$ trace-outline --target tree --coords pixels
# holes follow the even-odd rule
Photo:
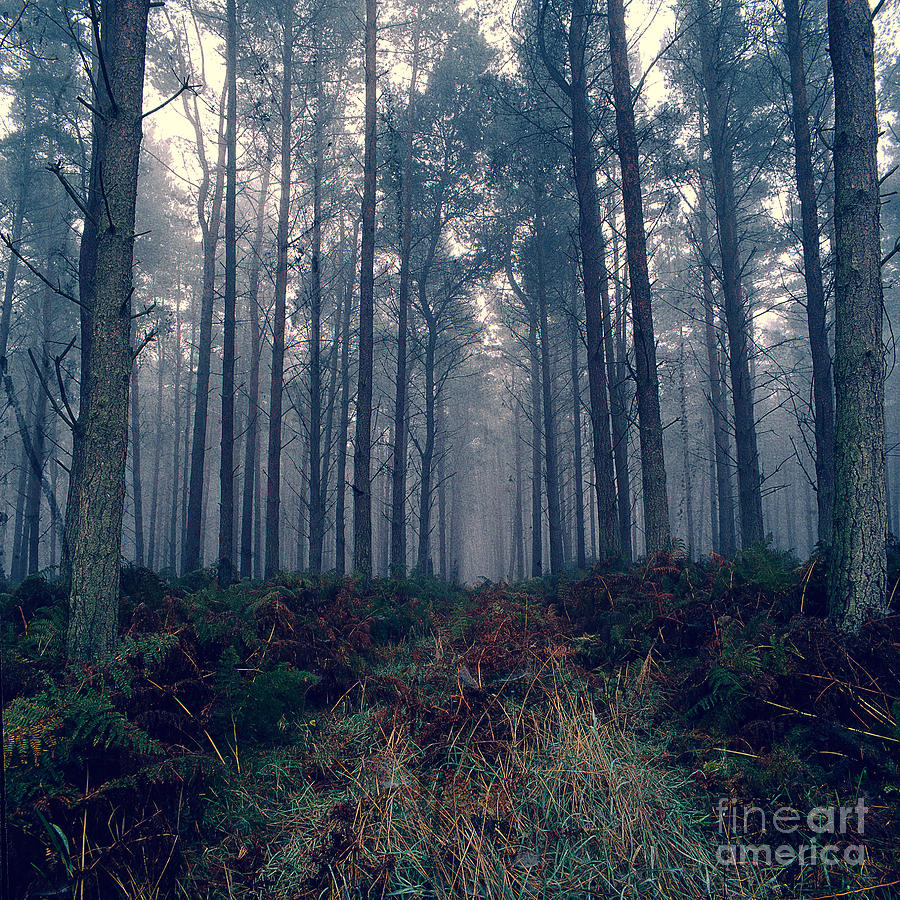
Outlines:
[[[227,586],[233,580],[234,506],[234,464],[235,334],[237,260],[236,210],[237,178],[237,84],[236,80],[238,27],[237,23],[236,0],[226,0],[226,84],[227,102],[226,123],[225,254],[221,449],[220,456],[220,492],[218,582],[220,587]]]
[[[202,281],[199,338],[197,352],[195,395],[187,500],[185,511],[186,523],[183,531],[182,572],[195,571],[201,563],[202,549],[202,524],[211,358],[212,350],[212,326],[215,296],[216,252],[218,244],[224,188],[225,165],[227,142],[223,140],[227,91],[220,96],[217,158],[214,171],[210,168],[206,153],[199,109],[195,95],[190,103],[185,94],[184,105],[185,113],[194,128],[201,171],[201,180],[197,200],[197,213],[202,235]],[[208,198],[211,204],[208,213],[206,208]]]
[[[880,210],[875,96],[874,33],[869,7],[865,0],[828,0],[829,47],[835,86],[835,133],[834,140],[836,273],[835,278],[835,491],[828,589],[830,611],[847,631],[857,631],[868,616],[886,615],[886,524],[884,415],[883,292],[881,275]]]
[[[626,244],[632,305],[633,339],[634,343],[646,545],[648,555],[665,550],[670,542],[667,493],[655,341],[651,304],[651,292],[648,266],[637,140],[635,130],[634,109],[629,69],[623,0],[608,0],[608,20],[613,87],[621,171]]]
[[[761,480],[754,408],[747,312],[742,289],[736,197],[734,181],[734,131],[729,117],[735,111],[729,104],[730,93],[728,75],[735,77],[733,62],[726,57],[724,30],[732,26],[738,11],[733,0],[721,0],[722,10],[714,17],[708,0],[697,0],[702,79],[708,124],[708,137],[711,156],[725,314],[729,346],[729,361],[734,409],[734,421],[742,540],[745,548],[763,539]]]
[[[270,579],[280,567],[280,509],[283,383],[289,228],[291,182],[293,29],[293,0],[286,0],[283,7],[282,71],[280,113],[281,125],[280,164],[280,194],[276,238],[275,304],[273,326],[272,366],[270,388],[267,466],[265,577]]]
[[[542,7],[538,23],[539,52],[552,79],[569,101],[573,170],[579,210],[579,232],[586,320],[588,367],[593,438],[593,454],[599,525],[598,550],[601,559],[615,558],[620,553],[612,448],[609,429],[609,410],[604,354],[601,296],[604,284],[608,285],[608,274],[603,256],[603,239],[599,216],[596,168],[592,143],[592,127],[588,103],[586,55],[589,29],[590,13],[587,0],[572,0],[566,39],[570,78],[566,80],[547,51],[545,33],[546,4]]]
[[[130,339],[133,274],[134,224],[142,124],[143,87],[149,0],[110,0],[102,5],[102,21],[93,21],[101,79],[96,81],[93,147],[88,209],[97,211],[95,230],[82,238],[92,241],[92,262],[85,313],[89,322],[83,332],[90,342],[88,365],[82,372],[82,383],[88,383],[87,405],[79,409],[79,425],[83,438],[79,488],[75,496],[74,528],[71,552],[71,578],[68,650],[70,657],[87,659],[112,650],[117,640],[121,531],[124,508],[126,451],[128,439],[128,395],[133,357]]]
[[[826,304],[819,244],[820,235],[814,180],[802,35],[803,31],[798,0],[783,0],[786,30],[786,50],[789,63],[796,180],[801,209],[804,274],[806,289],[806,311],[813,371],[813,387],[815,422],[815,444],[816,490],[818,509],[818,540],[825,545],[830,543],[834,496],[834,408],[831,364],[826,327]]]

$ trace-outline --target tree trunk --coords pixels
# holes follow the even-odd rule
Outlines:
[[[46,435],[47,395],[43,388],[37,387],[34,407],[32,444],[34,452],[34,456],[29,467],[29,474],[25,510],[25,533],[27,537],[23,547],[23,553],[27,562],[27,575],[36,575],[39,571],[41,493],[42,481],[44,477]],[[45,346],[45,353],[49,348]],[[45,376],[47,368],[45,364]]]
[[[576,312],[573,303],[572,320],[570,326],[570,339],[572,402],[574,485],[576,554],[576,565],[581,571],[586,568],[586,558],[584,511],[583,474],[581,421],[581,401],[580,370],[578,350],[579,340]],[[521,477],[518,467],[518,437],[517,438],[517,478]],[[516,432],[518,436],[518,422],[516,421]]]
[[[536,578],[542,576],[543,558],[542,496],[541,409],[541,391],[540,366],[537,339],[537,318],[532,307],[529,307],[529,327],[528,342],[531,358],[531,406],[532,436],[532,475],[531,479],[532,495],[531,509],[532,517],[532,532],[531,577]]]
[[[807,295],[806,310],[812,362],[815,421],[816,468],[819,542],[827,546],[830,542],[834,493],[834,409],[831,362],[828,346],[826,318],[826,304],[820,256],[818,219],[813,170],[799,0],[784,0],[788,60],[790,69],[796,178],[801,209],[804,274]]]
[[[325,500],[322,490],[321,472],[322,464],[322,402],[321,335],[322,297],[321,283],[322,221],[322,184],[324,165],[324,100],[321,83],[321,69],[318,50],[314,57],[313,74],[316,102],[313,135],[314,148],[312,245],[311,262],[310,379],[310,422],[309,439],[310,491],[309,514],[309,569],[314,572],[321,572],[325,519]]]
[[[733,557],[736,549],[734,502],[731,483],[731,467],[729,459],[729,438],[726,426],[724,408],[723,381],[715,322],[716,317],[712,275],[711,251],[707,213],[706,192],[702,185],[698,195],[698,222],[700,233],[700,242],[706,351],[707,355],[709,399],[714,441],[714,461],[716,476],[718,519],[715,546],[716,552],[727,558]]]
[[[267,475],[265,573],[267,579],[273,577],[280,567],[280,505],[282,429],[283,377],[285,342],[285,329],[290,199],[292,112],[293,22],[293,0],[285,0],[284,9],[282,60],[280,197],[276,241],[277,259],[276,263],[271,384],[270,391]]]
[[[349,427],[350,389],[350,367],[349,356],[350,326],[353,304],[353,288],[355,280],[359,225],[357,221],[354,225],[349,271],[344,300],[344,306],[341,327],[341,404],[337,456],[335,516],[335,569],[338,574],[343,575],[346,567],[346,529],[345,520],[347,447]]]
[[[395,382],[394,435],[392,458],[391,542],[391,571],[400,574],[406,574],[406,494],[407,460],[406,400],[407,390],[407,328],[409,300],[409,277],[412,236],[412,216],[411,189],[415,116],[415,102],[419,55],[419,27],[417,22],[412,55],[412,71],[408,97],[406,142],[400,201],[401,215],[400,265],[398,295],[397,357]]]
[[[549,327],[545,277],[544,224],[542,206],[542,187],[536,184],[534,189],[537,277],[537,287],[539,310],[540,355],[543,409],[544,460],[548,506],[549,554],[550,571],[552,575],[559,575],[564,566],[560,504],[559,467],[556,440],[556,424],[552,401],[552,387],[550,366]]]
[[[665,550],[670,542],[665,467],[654,329],[653,325],[638,151],[627,50],[623,0],[608,0],[608,15],[611,63],[621,172],[626,245],[630,278],[636,380],[646,545],[648,555]]]
[[[173,419],[174,429],[172,453],[172,487],[170,515],[168,530],[168,564],[174,573],[177,567],[178,537],[178,519],[181,467],[180,453],[182,396],[181,385],[182,350],[181,337],[181,308],[178,302],[175,312],[175,331],[173,343],[174,367],[174,391],[173,398],[174,414]]]
[[[359,329],[359,362],[356,413],[356,431],[354,453],[354,567],[365,576],[371,576],[372,570],[371,426],[372,414],[374,332],[374,276],[376,185],[376,140],[377,130],[376,107],[377,72],[376,66],[377,0],[365,0],[366,17],[365,34],[365,114],[364,183],[362,207],[362,228]]]
[[[248,414],[244,463],[244,478],[242,488],[241,543],[240,552],[240,574],[242,578],[253,578],[253,525],[257,464],[259,445],[259,389],[260,359],[262,347],[259,316],[259,291],[262,241],[265,225],[265,212],[271,174],[273,143],[273,132],[269,130],[267,151],[263,163],[262,180],[258,197],[256,223],[251,255],[248,285],[248,311],[250,327],[250,366],[248,388]]]
[[[437,325],[433,317],[426,316],[427,333],[424,365],[425,371],[425,439],[421,453],[421,471],[418,546],[416,569],[421,576],[429,574],[432,496],[432,481],[436,431],[435,408],[435,360],[437,344]],[[425,288],[424,282],[419,282],[420,295],[424,294]],[[422,296],[423,313],[428,309]]]
[[[518,399],[514,399],[514,433],[515,449],[514,453],[515,461],[515,493],[513,519],[513,529],[514,551],[511,557],[513,561],[512,568],[511,580],[521,580],[525,575],[524,552],[524,530],[523,511],[521,438],[520,423],[520,409]]]
[[[106,75],[94,100],[102,114],[95,117],[97,165],[92,167],[91,195],[102,193],[105,207],[98,221],[94,273],[90,299],[90,368],[81,375],[90,382],[90,403],[83,423],[83,466],[74,537],[68,637],[68,655],[80,659],[93,659],[113,649],[117,640],[121,533],[125,494],[125,471],[128,436],[128,396],[132,358],[130,337],[133,276],[134,222],[142,125],[143,84],[149,0],[119,0],[105,15],[102,41]]]
[[[15,506],[13,529],[13,551],[11,560],[10,577],[13,583],[21,582],[27,573],[27,532],[25,524],[25,505],[30,467],[30,460],[23,441],[22,454],[20,460]],[[34,386],[31,387],[29,407],[33,409],[34,401]]]
[[[232,583],[234,575],[234,431],[237,248],[236,219],[237,167],[236,161],[237,95],[236,79],[237,59],[237,23],[236,0],[226,0],[226,90],[228,95],[225,138],[227,158],[226,167],[225,224],[225,265],[221,434],[220,457],[220,496],[218,562],[218,583],[221,588]]]
[[[615,301],[616,305],[616,329],[614,335],[609,292],[608,277],[601,277],[601,300],[607,376],[609,388],[616,484],[620,555],[624,562],[630,563],[633,555],[631,532],[631,499],[628,444],[629,421],[626,391],[627,383],[627,355],[624,322],[624,305],[622,297],[616,222],[614,213],[611,220]],[[601,242],[601,253],[606,254]]]
[[[152,570],[157,567],[156,552],[157,542],[156,538],[157,526],[160,460],[161,460],[163,443],[162,430],[163,402],[163,365],[164,357],[162,340],[158,336],[157,341],[158,350],[157,369],[157,391],[155,433],[155,446],[153,462],[153,470],[151,486],[151,505],[147,559],[148,568]]]
[[[588,367],[593,435],[593,453],[598,511],[598,554],[603,561],[614,558],[620,554],[612,448],[609,427],[609,411],[604,354],[601,300],[601,279],[607,274],[602,257],[602,238],[599,219],[596,169],[591,141],[592,133],[587,93],[588,78],[585,66],[589,11],[586,0],[573,0],[567,43],[572,84],[564,84],[571,106],[572,152],[574,176],[579,208],[579,237],[584,287],[588,354]]]
[[[137,359],[131,368],[131,442],[132,484],[135,552],[134,561],[139,566],[143,566],[145,561],[144,548],[143,503],[141,469],[141,434],[139,381]]]
[[[703,35],[700,42],[704,85],[708,116],[710,145],[723,286],[725,315],[729,341],[729,359],[733,396],[742,543],[745,548],[763,539],[761,484],[750,361],[747,314],[741,288],[736,199],[734,187],[733,148],[730,141],[727,104],[720,79],[719,64],[720,47],[710,16],[708,0],[699,0]]]
[[[688,557],[693,559],[697,549],[695,541],[693,499],[691,470],[689,446],[689,427],[687,417],[686,386],[685,357],[685,343],[682,335],[679,345],[679,383],[680,405],[680,425],[682,448],[684,494],[686,518],[686,548]]]
[[[197,356],[193,426],[185,526],[183,530],[182,571],[187,574],[199,568],[202,561],[202,526],[204,502],[205,466],[212,340],[212,326],[215,292],[216,250],[218,244],[224,186],[226,143],[223,139],[225,119],[225,104],[227,91],[223,91],[220,103],[218,137],[218,153],[211,207],[208,217],[205,209],[211,177],[203,149],[203,137],[198,117],[195,126],[203,176],[197,203],[198,218],[203,238],[203,268],[199,336]]]
[[[828,0],[829,46],[835,85],[834,179],[835,183],[835,390],[836,408],[834,516],[828,590],[830,611],[847,631],[855,632],[868,617],[886,615],[889,607],[886,595],[886,530],[883,317],[883,291],[881,277],[880,216],[874,59],[874,32],[867,0]]]

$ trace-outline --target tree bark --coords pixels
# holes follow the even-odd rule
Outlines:
[[[349,358],[350,326],[353,304],[353,290],[356,273],[359,222],[354,224],[350,262],[345,293],[341,329],[341,403],[337,455],[335,518],[335,569],[338,574],[343,575],[346,567],[346,531],[345,520],[347,447],[349,426],[350,392],[350,365]]]
[[[437,323],[429,311],[424,298],[425,288],[424,282],[420,281],[419,288],[422,310],[426,320],[427,331],[424,366],[425,372],[425,439],[421,452],[421,466],[418,545],[416,569],[419,575],[429,575],[432,496],[432,481],[436,431],[435,408],[435,360],[437,344]]]
[[[826,304],[820,256],[818,215],[813,170],[799,0],[784,0],[787,46],[790,75],[796,180],[801,209],[804,274],[807,295],[806,308],[813,374],[818,520],[818,539],[825,547],[830,543],[834,495],[834,407],[831,359],[828,346],[826,318]]]
[[[412,67],[407,106],[406,142],[400,201],[401,212],[400,263],[398,298],[397,355],[395,382],[394,435],[392,455],[391,541],[391,572],[403,575],[406,571],[406,552],[407,430],[407,328],[409,300],[410,260],[412,241],[412,217],[411,186],[414,154],[415,104],[419,57],[420,27],[418,21],[413,40]]]
[[[257,215],[251,255],[248,285],[248,312],[250,328],[250,367],[248,385],[248,413],[242,493],[240,572],[242,578],[253,578],[253,523],[255,504],[256,477],[259,446],[259,389],[260,359],[262,347],[259,314],[259,291],[262,241],[265,225],[265,211],[271,175],[273,143],[273,132],[269,130],[267,150],[263,163],[262,180],[257,201]]]
[[[134,224],[142,124],[143,85],[149,0],[111,0],[112,9],[105,5],[102,40],[105,74],[94,100],[102,115],[95,116],[96,166],[92,166],[91,194],[103,194],[103,212],[98,220],[94,274],[90,295],[90,368],[81,377],[90,381],[91,400],[83,424],[83,469],[76,516],[72,562],[68,648],[70,657],[92,659],[113,649],[117,640],[121,533],[125,494],[125,470],[128,433],[128,396],[132,358],[130,338],[133,277]]]
[[[529,344],[531,360],[530,382],[531,388],[532,455],[531,492],[532,545],[531,550],[531,577],[541,577],[543,570],[542,462],[541,438],[542,430],[540,360],[537,339],[537,320],[533,310],[530,310],[529,329]]]
[[[234,432],[237,245],[236,222],[237,165],[236,161],[237,95],[236,77],[237,61],[237,23],[236,0],[226,0],[226,90],[228,94],[225,141],[226,145],[225,254],[222,398],[220,461],[220,495],[218,561],[218,585],[224,588],[232,583],[234,574]]]
[[[324,165],[324,100],[321,82],[321,70],[319,51],[315,52],[313,70],[316,106],[314,120],[313,211],[311,269],[310,370],[309,490],[309,569],[314,572],[321,572],[325,519],[325,501],[322,489],[321,473],[322,465],[322,395],[321,340],[322,294],[321,286],[322,218],[322,184]]]
[[[135,563],[139,566],[143,566],[145,561],[143,502],[141,459],[141,431],[139,381],[137,359],[131,368],[131,446],[133,511],[135,543]]]
[[[293,0],[285,0],[283,29],[282,62],[280,177],[280,195],[276,242],[275,304],[273,330],[272,367],[270,387],[266,513],[265,578],[272,578],[280,567],[280,508],[283,382],[287,277],[291,173],[293,32]]]
[[[679,345],[679,372],[680,426],[682,446],[683,477],[686,520],[686,550],[689,558],[693,558],[697,548],[694,531],[694,519],[692,481],[689,446],[689,427],[687,413],[685,360],[685,343],[682,335]]]
[[[626,244],[632,304],[632,327],[634,344],[646,546],[648,555],[664,551],[670,544],[667,491],[655,342],[638,153],[628,58],[623,1],[608,0],[608,17],[611,63],[621,172]]]
[[[703,78],[708,117],[718,237],[721,261],[725,316],[729,342],[729,360],[732,387],[742,543],[746,547],[763,540],[761,484],[750,360],[747,313],[740,283],[741,272],[737,226],[737,212],[734,185],[733,150],[729,129],[727,104],[720,78],[720,43],[711,20],[708,0],[697,0],[701,16],[701,49]]]
[[[881,277],[880,215],[874,58],[874,32],[867,0],[828,0],[829,46],[835,85],[834,179],[835,183],[835,389],[836,409],[834,513],[828,591],[830,610],[845,630],[855,632],[868,617],[886,615],[889,608],[886,592],[886,534],[883,315],[883,291]]]
[[[554,78],[569,99],[571,108],[572,153],[574,177],[579,209],[579,239],[584,287],[595,480],[598,512],[598,554],[603,561],[616,557],[620,554],[612,448],[609,427],[609,410],[604,355],[601,301],[601,279],[606,271],[602,256],[596,173],[592,143],[592,130],[589,111],[585,65],[586,46],[590,13],[586,0],[573,0],[567,39],[567,46],[571,83],[565,82],[557,72]]]
[[[219,147],[214,176],[215,180],[209,216],[205,209],[212,176],[206,158],[198,110],[194,111],[194,124],[202,174],[197,204],[198,219],[202,234],[203,256],[202,288],[195,386],[195,397],[185,526],[183,530],[182,571],[187,574],[199,568],[202,560],[202,526],[204,502],[205,466],[212,343],[212,325],[215,295],[216,248],[218,244],[224,188],[226,142],[222,139],[224,134],[226,91],[223,92],[220,102],[218,137]]]
[[[716,480],[718,521],[716,528],[715,551],[727,558],[733,557],[736,549],[734,502],[731,481],[731,467],[729,459],[729,438],[726,426],[724,408],[723,383],[715,321],[716,317],[707,211],[706,193],[702,184],[698,196],[698,224],[700,232],[700,244],[704,314],[704,328],[707,357],[709,400],[714,442],[714,461]]]
[[[163,376],[163,342],[159,336],[157,342],[158,349],[157,368],[157,388],[155,429],[155,450],[153,458],[153,465],[151,485],[151,505],[147,554],[147,566],[152,570],[156,569],[157,528],[160,460],[162,456]]]
[[[519,580],[525,577],[524,547],[523,495],[522,490],[522,465],[520,419],[520,409],[518,399],[514,399],[514,410],[515,471],[515,494],[513,516],[513,529],[514,551],[512,555],[512,571],[510,580]]]
[[[628,441],[629,425],[628,402],[626,394],[627,380],[627,355],[624,322],[624,306],[622,295],[618,247],[618,235],[614,212],[611,218],[615,301],[616,305],[616,328],[614,334],[609,292],[608,277],[601,276],[601,304],[605,351],[605,359],[610,398],[610,408],[616,484],[620,555],[624,562],[631,563],[633,552],[631,534],[631,498]],[[605,248],[601,242],[601,252],[605,257]]]
[[[574,486],[576,554],[576,565],[581,571],[586,568],[586,558],[584,511],[583,474],[581,419],[581,395],[579,353],[579,336],[577,326],[576,310],[573,306],[570,328],[570,351],[571,365],[570,372],[572,391],[572,406]],[[520,477],[518,466],[518,420],[516,423],[517,480]],[[519,494],[516,501],[520,503]],[[517,490],[521,489],[517,482]]]
[[[539,339],[543,409],[544,463],[548,504],[549,562],[551,575],[559,575],[564,566],[560,504],[559,467],[556,442],[556,424],[553,407],[550,361],[548,306],[545,280],[544,225],[542,203],[542,186],[534,185],[534,219],[535,225]]]
[[[359,365],[356,410],[356,429],[354,453],[354,567],[366,577],[372,574],[372,553],[371,442],[374,334],[374,276],[376,185],[376,142],[377,130],[376,107],[377,72],[376,66],[377,0],[366,0],[365,51],[365,110],[364,185],[362,207],[362,229],[359,328]]]

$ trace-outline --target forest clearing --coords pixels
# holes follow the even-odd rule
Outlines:
[[[555,0],[405,0],[0,0],[0,899],[487,898],[878,898],[900,897],[900,386],[894,330],[900,296],[900,0]]]

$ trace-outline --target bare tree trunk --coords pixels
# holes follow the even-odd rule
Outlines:
[[[280,567],[280,509],[283,383],[285,339],[286,296],[288,272],[288,252],[291,163],[293,36],[293,0],[285,0],[284,9],[282,60],[280,198],[276,242],[277,255],[275,285],[275,300],[269,416],[266,517],[265,578],[272,578]]]
[[[182,549],[187,533],[187,529],[189,498],[189,484],[190,468],[192,461],[191,452],[191,429],[185,428],[183,451],[184,467],[182,482],[181,511],[181,521],[180,532]],[[195,367],[195,361],[194,350],[196,346],[197,330],[197,317],[196,310],[192,310],[191,317],[191,334],[188,373],[185,397],[185,421],[189,421],[192,417],[191,398],[196,399],[194,388],[195,379],[194,375]]]
[[[734,503],[731,482],[731,468],[729,458],[729,437],[726,427],[724,410],[723,381],[715,322],[715,299],[713,291],[712,268],[705,190],[702,185],[698,195],[698,222],[700,233],[700,244],[704,310],[705,340],[707,355],[709,398],[714,444],[714,461],[716,476],[718,520],[716,528],[715,551],[726,557],[732,557],[736,549]]]
[[[687,418],[685,355],[685,342],[682,334],[679,344],[679,367],[680,425],[682,445],[684,493],[686,520],[686,550],[689,558],[694,558],[697,550],[694,531],[694,517],[692,483],[689,444],[689,427]]]
[[[628,59],[623,0],[608,0],[608,18],[612,74],[621,172],[626,245],[630,277],[634,345],[646,543],[648,555],[665,550],[670,544],[666,479],[655,343],[637,143]]]
[[[428,309],[422,296],[422,310],[426,317],[427,333],[424,365],[425,371],[425,439],[421,452],[421,467],[418,545],[416,569],[420,575],[429,575],[433,468],[436,432],[435,403],[435,362],[437,339],[437,325],[432,316],[428,315]],[[420,294],[424,294],[425,288],[424,282],[419,283]]]
[[[513,402],[514,425],[515,493],[513,516],[513,531],[514,551],[511,555],[512,561],[512,569],[511,580],[518,580],[524,578],[525,573],[524,550],[524,526],[523,513],[521,433],[520,426],[520,406],[516,397]]]
[[[354,224],[349,271],[344,300],[344,307],[341,326],[341,404],[337,456],[335,516],[335,568],[338,574],[344,574],[346,566],[345,518],[347,445],[349,428],[350,386],[350,369],[349,356],[350,326],[353,304],[353,289],[356,270],[359,222]]]
[[[155,431],[155,445],[153,457],[153,470],[151,486],[151,505],[147,559],[148,568],[156,569],[156,545],[159,481],[160,460],[162,455],[163,377],[164,346],[161,337],[157,337],[158,354],[157,367],[157,393]]]
[[[609,387],[613,448],[615,468],[620,554],[624,562],[630,563],[632,558],[631,521],[631,499],[628,446],[628,406],[626,394],[627,378],[626,351],[624,320],[624,304],[622,296],[618,248],[619,244],[614,209],[611,219],[616,314],[616,329],[614,335],[610,301],[608,278],[601,277],[601,300],[607,376]]]
[[[27,562],[27,575],[36,575],[39,571],[41,489],[44,476],[46,434],[47,396],[44,390],[38,387],[36,391],[35,407],[33,418],[33,431],[32,444],[35,455],[30,464],[25,510],[25,533],[27,537],[23,547],[23,553]]]
[[[835,126],[834,147],[836,279],[835,378],[836,415],[834,516],[828,590],[830,610],[846,631],[857,631],[866,618],[888,614],[889,606],[886,594],[886,536],[883,311],[881,271],[880,216],[874,59],[874,32],[867,0],[828,0],[829,46],[835,85]]]
[[[446,449],[445,442],[442,438],[440,450],[438,454],[437,469],[438,483],[437,487],[438,499],[438,539],[439,573],[441,579],[446,580],[448,572],[446,514]]]
[[[207,218],[205,207],[212,177],[206,160],[198,112],[195,121],[198,149],[203,173],[197,205],[198,217],[203,237],[203,269],[199,337],[197,356],[193,426],[185,526],[183,530],[182,571],[187,574],[199,568],[202,560],[202,526],[204,503],[205,467],[212,341],[212,326],[215,292],[216,249],[218,244],[224,188],[226,143],[222,138],[224,133],[226,91],[222,92],[219,114],[219,147],[215,170],[215,180],[210,211]]]
[[[376,80],[377,0],[366,0],[365,53],[365,117],[364,184],[362,208],[362,230],[359,328],[359,363],[357,397],[356,432],[354,452],[354,567],[368,577],[372,571],[371,428],[372,413],[374,330],[374,273],[376,180],[377,176],[376,155],[377,120],[376,115]]]
[[[572,402],[574,485],[576,554],[576,566],[583,571],[586,567],[583,476],[581,417],[581,395],[579,355],[578,351],[579,341],[576,310],[573,303],[572,318],[570,326],[570,339]],[[518,421],[516,421],[517,478],[521,478],[518,466]]]
[[[532,494],[531,510],[532,516],[532,535],[531,578],[542,576],[543,558],[542,496],[541,407],[540,363],[537,342],[537,320],[533,308],[529,308],[529,330],[528,341],[531,357],[531,370],[532,474],[531,480]]]
[[[713,553],[720,553],[720,543],[718,497],[718,486],[716,474],[716,445],[714,427],[711,414],[708,420],[709,483],[710,525],[711,549]]]
[[[590,13],[586,0],[573,0],[567,39],[567,45],[571,82],[566,82],[550,61],[543,46],[543,21],[539,30],[541,54],[554,80],[569,99],[571,108],[572,152],[574,177],[579,209],[579,236],[584,287],[595,480],[598,510],[598,553],[603,560],[617,557],[620,551],[618,536],[615,482],[613,472],[613,456],[609,428],[609,410],[604,355],[601,301],[601,279],[607,276],[602,254],[602,237],[599,219],[596,170],[592,145],[592,132],[587,93],[588,76],[585,68],[588,27]]]
[[[324,166],[324,100],[321,83],[321,69],[318,52],[314,56],[313,75],[315,86],[316,105],[314,126],[313,207],[311,273],[310,368],[310,423],[309,440],[310,490],[309,513],[309,569],[314,572],[321,572],[325,519],[325,500],[322,490],[321,472],[322,464],[322,402],[321,335],[322,299],[321,280],[322,182]]]
[[[400,265],[398,295],[397,357],[395,382],[394,437],[392,456],[391,544],[391,571],[405,575],[406,563],[407,419],[407,340],[409,297],[410,259],[412,240],[412,215],[411,186],[413,166],[415,127],[415,101],[418,75],[420,26],[418,21],[413,37],[412,68],[408,97],[405,157],[400,199],[401,215]]]
[[[741,287],[736,203],[734,186],[733,149],[730,142],[727,104],[720,78],[720,45],[710,15],[708,0],[699,0],[702,34],[700,42],[704,85],[708,116],[710,145],[723,286],[725,315],[729,341],[729,359],[733,398],[742,542],[745,548],[763,539],[763,527],[760,471],[753,397],[753,381],[751,375],[747,313]]]
[[[31,126],[30,105],[26,103],[22,105],[25,118],[22,130],[22,144],[19,149],[20,159],[20,168],[18,188],[9,234],[11,243],[16,246],[21,239],[29,185],[30,143],[27,139]],[[13,301],[15,294],[16,281],[18,266],[18,256],[10,250],[5,273],[2,307],[0,311],[0,374],[4,373],[8,365],[7,354]],[[0,573],[5,572],[5,545],[7,517],[4,512],[0,525]],[[3,474],[3,485],[5,490],[7,474]],[[1,416],[0,424],[5,424],[5,416]]]
[[[34,405],[32,447],[30,473],[25,515],[26,531],[29,537],[27,548],[27,570],[29,575],[37,574],[40,569],[39,557],[41,496],[46,459],[47,393],[42,387],[35,387],[36,395]],[[51,371],[50,358],[52,343],[51,329],[52,325],[52,290],[46,285],[42,289],[41,354],[42,377],[45,385],[49,385]],[[51,271],[51,259],[48,253],[47,270]],[[46,490],[51,490],[50,485],[45,485]]]
[[[143,566],[145,559],[144,551],[143,498],[141,471],[141,436],[139,382],[137,360],[131,368],[131,446],[133,511],[135,542],[135,563],[139,566]]]
[[[796,179],[801,209],[804,274],[807,295],[806,310],[813,371],[813,390],[815,414],[816,469],[818,516],[818,539],[824,546],[830,543],[834,494],[834,409],[831,362],[827,339],[826,306],[819,247],[819,227],[814,182],[805,71],[802,43],[802,30],[799,0],[784,0],[787,46],[791,86]]]
[[[181,380],[182,355],[181,332],[181,308],[178,302],[175,313],[175,331],[173,344],[174,366],[174,393],[173,398],[174,414],[173,419],[174,429],[172,455],[171,505],[168,532],[168,563],[173,572],[177,570],[178,526],[178,517],[181,468],[180,452],[182,399]]]
[[[23,442],[23,447],[19,467],[19,474],[17,486],[13,534],[13,549],[10,572],[10,578],[15,583],[20,582],[27,573],[27,532],[25,524],[25,504],[30,466],[29,458]],[[31,386],[29,408],[34,408],[34,386]]]
[[[539,328],[544,429],[544,462],[548,503],[549,561],[551,574],[558,575],[564,566],[560,502],[559,468],[556,439],[556,423],[553,409],[550,358],[548,314],[545,279],[544,228],[542,205],[543,186],[536,184],[534,188],[536,253],[537,267],[537,287],[539,310],[538,324]]]
[[[83,422],[83,467],[74,534],[68,639],[68,655],[80,659],[94,658],[114,648],[118,632],[119,573],[128,429],[128,395],[132,357],[130,336],[133,274],[134,223],[141,137],[144,70],[149,0],[119,0],[108,14],[101,42],[105,65],[104,96],[99,89],[93,101],[103,115],[95,116],[97,164],[92,170],[91,194],[102,191],[105,207],[97,228],[95,265],[90,301],[90,362],[81,379],[90,383],[90,404]]]
[[[236,0],[226,0],[226,89],[228,94],[225,141],[226,145],[225,254],[222,401],[220,459],[220,491],[218,565],[218,583],[221,588],[232,583],[234,576],[234,427],[237,250],[236,218],[237,166],[236,158],[237,98],[236,76],[237,62],[237,21]]]
[[[250,327],[250,366],[248,388],[248,416],[245,448],[241,527],[240,572],[242,578],[253,578],[253,523],[257,465],[259,445],[259,389],[260,359],[262,347],[259,316],[259,290],[262,241],[265,225],[265,209],[268,196],[271,173],[274,131],[270,130],[257,203],[257,215],[251,254],[248,287],[248,311]]]

